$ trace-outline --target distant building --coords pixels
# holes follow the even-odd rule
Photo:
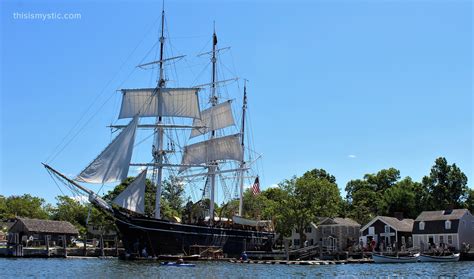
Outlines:
[[[414,220],[412,219],[403,219],[400,215],[399,218],[383,216],[377,216],[362,228],[360,230],[360,243],[369,250],[373,247],[377,250],[390,251],[394,249],[403,250],[412,247],[412,232]],[[376,247],[372,246],[373,243]]]
[[[460,250],[463,243],[469,244],[474,247],[474,216],[466,209],[455,209],[453,210],[429,211],[424,211],[416,218],[413,229],[413,235],[414,245],[423,250],[427,250],[430,246],[435,245],[439,247],[445,245]]]
[[[58,221],[37,219],[21,218],[17,218],[16,221],[9,231],[9,235],[18,234],[18,239],[22,242],[24,246],[34,246],[45,245],[46,237],[49,237],[50,243],[52,245],[62,246],[64,237],[68,245],[71,241],[71,237],[77,237],[79,233],[77,229],[70,223],[66,221]]]
[[[327,217],[320,217],[318,221],[318,225],[312,223],[305,229],[306,241],[306,246],[319,245],[321,244],[324,251],[343,251],[354,245],[357,245],[358,241],[360,225],[355,221],[349,218],[341,218],[337,217],[333,218]],[[292,248],[296,249],[300,247],[300,234],[293,230],[291,238],[291,244]]]
[[[310,246],[315,245],[317,237],[317,225],[312,222],[305,228],[306,242],[307,240],[306,246]],[[292,234],[290,238],[290,244],[289,242],[290,247],[294,249],[298,249],[300,246],[301,241],[299,231],[298,233],[296,229],[292,229]]]
[[[87,227],[87,233],[93,236],[99,236],[101,235],[105,237],[114,238],[116,235],[117,237],[117,231],[113,229],[105,229],[99,226],[96,226],[92,224],[89,224]]]

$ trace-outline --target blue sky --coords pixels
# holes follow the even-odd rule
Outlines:
[[[234,74],[249,79],[250,109],[255,147],[263,155],[261,185],[265,188],[293,175],[300,175],[313,168],[323,168],[336,176],[339,187],[343,189],[347,181],[384,168],[395,167],[405,176],[418,180],[428,173],[435,159],[444,155],[450,163],[455,163],[467,174],[472,188],[473,172],[473,112],[472,1],[198,1],[167,1],[166,6],[168,31],[173,48],[168,48],[168,54],[189,54],[178,80],[182,86],[192,83],[204,62],[195,60],[194,55],[210,48],[212,26],[215,19],[220,46],[233,46],[228,58]],[[145,57],[157,39],[161,1],[9,1],[0,2],[1,32],[1,139],[0,194],[7,195],[28,193],[44,197],[50,202],[61,193],[40,164],[48,158],[93,101],[97,100],[73,133],[105,103],[98,113],[51,163],[67,174],[77,174],[111,139],[110,131],[104,127],[116,119],[120,99],[114,91],[119,88],[148,86],[154,82],[150,72],[132,71]],[[13,18],[13,13],[80,13],[81,18],[76,20],[25,20]]]

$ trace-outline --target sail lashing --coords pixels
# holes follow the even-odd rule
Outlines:
[[[138,124],[138,116],[135,116],[130,122],[110,144],[104,149],[100,155],[81,172],[75,179],[77,181],[101,184],[120,181],[127,177],[133,149],[135,138],[136,129]]]
[[[234,134],[232,135],[216,138],[212,138],[208,140],[185,146],[182,161],[182,165],[179,171],[183,171],[188,168],[187,165],[207,164],[214,161],[225,160],[242,161],[242,149],[240,143],[240,134]]]
[[[144,214],[145,210],[145,196],[146,178],[147,170],[145,169],[130,183],[128,187],[119,194],[113,201],[113,203],[121,207],[129,210],[135,212],[139,213]]]
[[[199,89],[197,88],[145,88],[141,89],[121,89],[123,95],[119,118],[120,119],[133,117],[138,114],[141,117],[175,117],[200,118],[199,101],[197,93]]]
[[[201,118],[195,118],[193,121],[193,127],[200,127],[192,130],[190,137],[191,138],[206,134],[206,133],[220,129],[226,128],[235,125],[234,118],[232,113],[231,100],[218,104],[202,111],[201,112]]]

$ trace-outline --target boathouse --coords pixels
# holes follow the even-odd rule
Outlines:
[[[38,219],[20,218],[16,218],[16,221],[9,231],[9,236],[17,235],[18,237],[13,238],[20,240],[24,247],[31,246],[35,246],[46,245],[46,239],[49,239],[49,245],[54,246],[63,246],[65,243],[63,242],[65,238],[66,245],[70,243],[72,237],[77,237],[79,233],[77,229],[69,222],[65,221],[58,221]]]
[[[362,228],[360,230],[360,237],[359,242],[366,250],[389,251],[389,252],[394,250],[403,251],[408,248],[412,247],[413,242],[412,239],[412,232],[414,220],[412,219],[403,219],[402,216],[398,216],[398,218],[385,216],[377,216]]]
[[[461,250],[464,242],[464,244],[470,244],[471,247],[474,246],[474,216],[466,209],[456,209],[452,210],[430,211],[423,211],[416,219],[413,228],[413,235],[414,245],[422,250],[427,250],[431,247],[439,248],[440,247],[452,248],[456,250]]]
[[[309,246],[318,245],[322,246],[323,250],[329,252],[340,251],[344,251],[353,246],[358,244],[360,224],[349,218],[341,218],[337,217],[333,218],[327,217],[320,217],[318,220],[318,224],[311,223],[306,229],[305,227],[306,244],[302,246]],[[291,240],[292,248],[296,249],[300,247],[300,234],[295,230],[293,230]]]

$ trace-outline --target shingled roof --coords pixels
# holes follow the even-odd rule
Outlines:
[[[378,220],[390,226],[397,231],[404,232],[411,232],[413,228],[414,220],[412,219],[399,219],[394,217],[382,216],[377,216],[377,217],[373,219],[363,227],[361,228],[361,232],[365,230],[374,223]]]
[[[40,233],[63,234],[79,234],[78,230],[69,222],[65,221],[58,221],[38,219],[21,218],[17,218],[17,222],[15,224],[11,229],[13,229],[17,226],[23,226],[23,229],[28,232],[35,233]]]
[[[381,220],[392,227],[398,231],[405,232],[411,232],[413,227],[414,221],[413,219],[402,219],[400,220],[394,217],[382,216],[378,216],[380,220]]]
[[[360,226],[360,224],[353,220],[349,218],[333,217],[335,218],[325,217],[320,217],[319,220],[318,224],[321,225],[334,225],[353,226]]]
[[[466,209],[454,209],[451,211],[446,210],[436,211],[424,211],[417,217],[415,221],[429,221],[450,220],[456,220],[461,218],[469,211]]]

